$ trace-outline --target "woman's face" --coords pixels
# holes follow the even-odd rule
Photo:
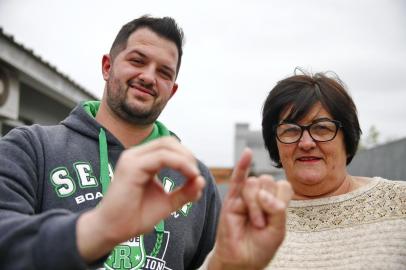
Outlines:
[[[302,137],[297,143],[287,144],[282,143],[277,140],[277,144],[282,165],[287,177],[287,180],[292,184],[295,194],[301,197],[319,197],[333,192],[341,186],[347,174],[346,167],[346,154],[342,130],[339,129],[337,135],[333,140],[325,142],[315,142],[310,136],[308,131],[304,131]],[[300,125],[308,125],[321,118],[326,118],[334,120],[328,111],[325,110],[320,103],[317,103],[302,120],[296,123]],[[281,115],[280,121],[284,120],[289,113],[289,109]]]

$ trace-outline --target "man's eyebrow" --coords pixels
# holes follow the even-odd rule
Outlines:
[[[146,55],[138,50],[136,49],[131,50],[128,54],[130,55],[134,53],[135,53],[141,56],[142,57],[146,57]]]

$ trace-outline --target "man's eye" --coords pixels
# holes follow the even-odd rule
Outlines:
[[[170,73],[163,70],[161,71],[160,72],[165,79],[172,79],[172,77]]]
[[[140,59],[131,59],[130,62],[137,64],[141,64],[144,62]]]

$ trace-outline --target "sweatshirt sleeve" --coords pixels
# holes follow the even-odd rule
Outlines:
[[[41,184],[38,178],[39,172],[40,154],[38,154],[39,145],[34,146],[36,142],[26,129],[18,128],[13,130],[0,140],[0,269],[23,269],[27,270],[34,269],[84,269],[88,268],[79,255],[76,243],[76,224],[79,214],[71,212],[65,209],[55,209],[43,212],[37,211],[40,203],[38,196],[41,188]]]
[[[206,201],[207,205],[206,210],[206,217],[204,226],[204,230],[202,236],[200,240],[198,249],[200,252],[196,254],[193,260],[191,265],[191,269],[196,269],[200,267],[204,262],[206,257],[210,252],[213,248],[215,243],[216,238],[217,226],[219,221],[219,217],[221,208],[221,201],[219,193],[213,177],[209,170],[206,166],[199,162],[199,167],[202,175],[206,180],[207,189],[206,193]]]

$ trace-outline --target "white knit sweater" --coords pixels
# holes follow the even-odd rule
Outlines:
[[[377,269],[406,269],[406,181],[391,181],[380,178],[373,178],[365,185],[347,194],[314,200],[297,200],[291,202],[288,209],[287,232],[285,240],[267,269],[366,269],[370,270]]]

